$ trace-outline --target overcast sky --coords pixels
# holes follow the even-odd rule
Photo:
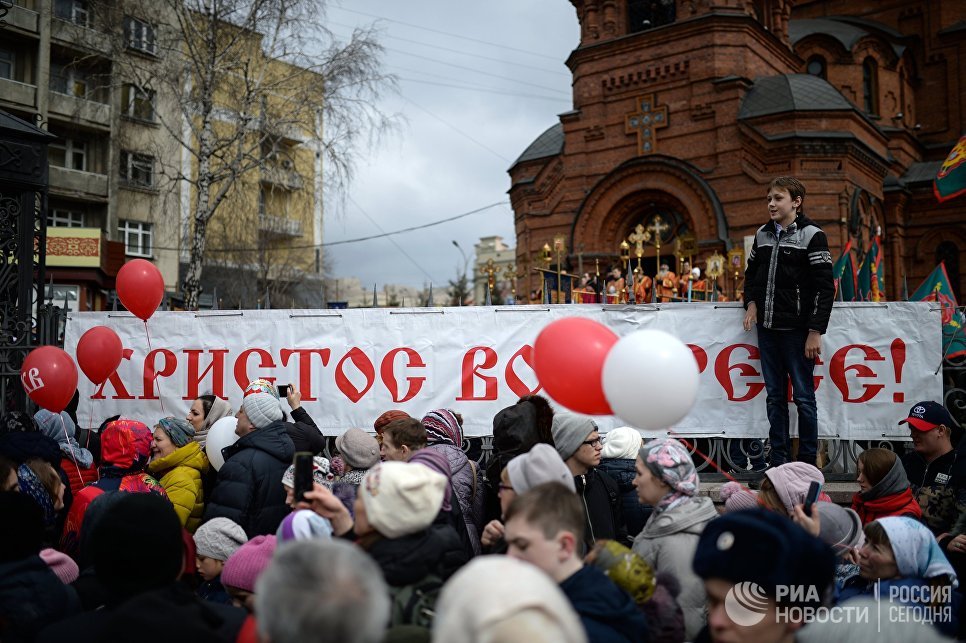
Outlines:
[[[489,0],[482,2],[443,0],[346,0],[329,6],[328,20],[333,31],[346,36],[353,26],[375,23],[380,30],[387,70],[399,78],[400,94],[385,98],[382,109],[405,116],[405,123],[386,142],[361,159],[344,210],[326,205],[324,242],[330,242],[386,232],[437,221],[499,202],[505,203],[460,220],[386,238],[326,248],[335,277],[359,277],[365,285],[393,283],[419,286],[431,282],[441,288],[461,270],[463,259],[452,241],[457,240],[471,262],[474,244],[483,236],[500,235],[509,246],[515,246],[513,215],[508,202],[509,166],[539,134],[557,121],[557,115],[572,108],[570,74],[563,62],[579,41],[579,28],[574,9],[568,0]]]

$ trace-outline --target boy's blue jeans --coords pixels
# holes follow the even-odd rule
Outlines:
[[[805,358],[805,345],[809,330],[773,330],[764,328],[759,324],[757,328],[762,372],[766,389],[766,411],[770,426],[769,438],[771,447],[769,464],[774,467],[788,462],[790,449],[787,385],[790,377],[793,393],[793,400],[798,411],[798,427],[799,441],[798,460],[815,466],[818,444],[817,409],[814,392],[813,374],[814,360]]]

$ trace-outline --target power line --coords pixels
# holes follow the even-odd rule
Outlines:
[[[397,20],[382,16],[345,8],[346,7],[331,7],[343,11],[405,26],[465,40],[535,56],[552,60],[559,62],[559,56],[553,56],[528,50],[517,48],[511,46],[478,39],[464,35],[448,32]]]
[[[454,216],[419,225],[380,234],[318,244],[302,245],[288,245],[280,250],[309,249],[354,243],[391,236],[436,226],[466,217],[499,206],[509,204],[506,200],[494,203]],[[244,252],[273,251],[266,248],[248,246],[236,248],[206,248],[205,253],[226,252]],[[157,250],[180,251],[182,248],[174,247],[152,246]]]
[[[559,103],[562,99],[560,98],[522,93],[506,92],[490,88],[463,86],[411,78],[399,77],[399,80],[443,87],[460,89],[498,95],[525,98],[532,98]]]
[[[412,257],[390,236],[385,236],[397,249],[404,256],[426,276],[430,281],[431,284],[434,278]],[[384,231],[378,223],[350,196],[348,199],[377,229],[384,233]]]
[[[450,128],[462,136],[504,161],[510,164],[511,160],[494,150],[446,120],[419,104],[404,95],[401,95],[404,100],[409,103],[422,110],[437,120]]]
[[[505,59],[490,57],[479,54],[446,47],[417,40],[409,39],[384,33],[384,37],[394,40],[405,42],[462,55],[500,63],[511,64],[515,67],[526,68],[546,73],[569,77],[569,73],[526,64],[515,61],[509,61]],[[352,29],[355,26],[337,22],[329,22],[333,25]]]

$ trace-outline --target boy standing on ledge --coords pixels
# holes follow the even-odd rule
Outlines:
[[[825,233],[803,213],[805,186],[794,177],[778,177],[771,182],[767,195],[770,221],[757,230],[745,275],[745,308],[744,329],[749,332],[753,325],[757,325],[762,371],[766,388],[766,409],[770,427],[769,438],[771,446],[769,466],[778,466],[788,461],[790,448],[787,391],[787,380],[791,378],[794,399],[798,412],[799,451],[797,460],[815,465],[818,442],[817,412],[812,375],[815,360],[821,353],[821,336],[827,329],[834,296],[832,261]]]

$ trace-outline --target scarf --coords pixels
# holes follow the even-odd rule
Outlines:
[[[666,494],[654,507],[654,513],[659,514],[672,509],[690,500],[693,496],[689,494],[677,491],[673,491]]]
[[[939,576],[948,576],[953,588],[959,587],[956,573],[941,549],[932,532],[923,524],[909,517],[884,517],[878,521],[889,537],[900,575],[906,577],[929,579]]]
[[[918,519],[922,516],[921,506],[912,494],[911,489],[907,486],[903,491],[871,500],[863,499],[864,493],[854,493],[852,500],[852,508],[860,517],[863,525],[878,519],[890,516],[906,516]]]
[[[463,440],[462,430],[454,413],[448,409],[438,409],[429,412],[421,421],[426,428],[427,440],[428,445],[439,444],[449,444],[461,448]]]
[[[56,522],[56,513],[54,509],[53,499],[37,475],[25,464],[21,464],[17,469],[18,483],[21,492],[35,501],[42,511],[44,524],[47,528]]]
[[[906,475],[904,467],[898,457],[897,457],[888,473],[876,484],[867,491],[858,493],[864,501],[874,500],[895,494],[898,494],[910,488],[910,484]]]
[[[233,409],[227,401],[216,396],[204,420],[201,428],[196,430],[192,438],[204,448],[206,444],[206,436],[211,426],[220,419],[233,415]]]
[[[93,464],[93,456],[90,451],[81,447],[74,439],[75,429],[75,424],[66,412],[55,414],[45,409],[40,409],[34,417],[44,434],[57,441],[62,454],[70,459],[78,466],[82,468],[90,468]]]

